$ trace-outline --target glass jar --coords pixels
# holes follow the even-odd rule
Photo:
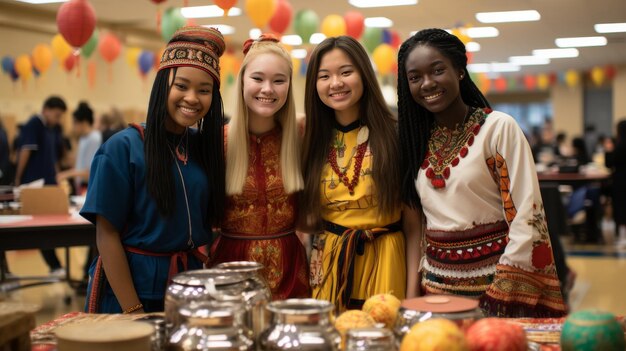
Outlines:
[[[182,305],[195,301],[195,302],[216,300],[221,301],[241,301],[246,286],[245,277],[242,275],[224,270],[214,269],[204,269],[200,270],[192,270],[183,272],[176,275],[172,278],[172,283],[168,286],[165,297],[164,307],[166,328],[168,332],[171,332],[179,326],[180,322],[178,310]]]
[[[356,328],[348,331],[347,336],[346,351],[395,351],[395,340],[392,332],[385,328]]]
[[[244,329],[243,322],[244,309],[242,305],[234,302],[214,301],[205,301],[201,302],[192,302],[179,308],[181,325],[171,334],[167,351],[189,351],[193,350],[218,351],[237,351],[254,350],[254,343],[248,336]]]
[[[320,351],[338,350],[340,345],[341,337],[331,322],[331,314],[334,307],[330,302],[313,299],[290,299],[281,301],[275,301],[268,304],[267,308],[272,314],[271,323],[268,329],[261,334],[259,340],[260,350],[302,350],[309,351],[313,350]]]
[[[267,282],[261,274],[261,270],[265,267],[262,264],[250,261],[234,261],[221,263],[215,266],[216,269],[221,269],[245,276],[246,285],[244,293],[244,298],[246,305],[246,314],[245,318],[246,324],[251,327],[255,339],[269,326],[270,314],[266,307],[271,300],[271,291]]]
[[[396,339],[396,344],[398,347],[404,337],[414,324],[433,318],[442,318],[450,320],[458,325],[462,331],[466,331],[473,323],[484,316],[478,305],[478,300],[471,299],[452,295],[428,295],[404,300],[399,308],[393,331]]]

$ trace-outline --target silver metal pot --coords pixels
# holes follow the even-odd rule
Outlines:
[[[193,270],[180,273],[176,275],[172,278],[172,282],[168,287],[166,292],[164,305],[166,328],[170,333],[182,323],[178,311],[180,307],[193,301],[195,302],[216,300],[219,301],[238,301],[243,304],[244,293],[246,286],[245,278],[243,275],[224,270],[214,269],[205,269],[201,270]]]
[[[272,314],[272,322],[268,329],[263,332],[259,339],[260,350],[280,350],[331,351],[339,349],[341,338],[331,322],[331,315],[334,307],[330,302],[313,299],[289,299],[281,301],[275,301],[268,304],[267,308]]]
[[[271,301],[271,291],[268,284],[261,274],[261,270],[265,267],[262,264],[250,261],[236,261],[220,263],[214,267],[220,269],[244,276],[246,284],[243,293],[247,311],[245,319],[247,324],[251,327],[255,339],[268,327],[270,318],[269,312],[266,308],[267,304]]]
[[[180,307],[179,313],[184,321],[174,332],[169,340],[168,351],[194,351],[198,350],[211,351],[239,351],[254,350],[254,342],[248,336],[243,323],[243,316],[245,311],[242,305],[234,302],[209,301],[195,302]]]

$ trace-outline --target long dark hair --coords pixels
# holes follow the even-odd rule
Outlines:
[[[456,69],[463,73],[463,77],[460,81],[460,92],[463,102],[468,106],[481,108],[490,107],[489,103],[471,79],[467,69],[467,59],[465,46],[457,37],[441,29],[425,29],[418,32],[403,43],[398,51],[398,88],[397,86],[400,145],[402,156],[402,198],[405,203],[412,207],[420,206],[420,200],[415,187],[418,172],[428,149],[428,142],[434,120],[434,115],[414,101],[409,89],[406,71],[406,60],[411,51],[417,46],[429,46],[436,49],[444,56],[450,60]]]
[[[171,87],[169,74],[173,70],[174,79],[176,75],[176,68],[167,68],[159,71],[156,75],[149,102],[145,136],[145,153],[147,173],[147,186],[150,194],[154,199],[160,212],[164,216],[170,216],[175,212],[176,199],[174,178],[172,173],[173,157],[168,147],[165,122],[168,117],[167,106],[167,100]],[[214,86],[211,107],[199,124],[199,133],[194,137],[190,137],[190,156],[198,161],[207,175],[210,193],[207,218],[210,225],[217,225],[223,213],[225,194],[225,175],[223,126],[224,120],[223,106],[218,84]]]
[[[379,205],[379,215],[391,214],[400,204],[399,186],[400,174],[396,122],[385,102],[374,72],[366,52],[358,42],[349,36],[329,37],[318,45],[312,53],[306,76],[305,96],[306,128],[304,138],[302,168],[304,176],[305,186],[302,197],[302,213],[310,218],[315,226],[319,226],[320,192],[320,183],[322,171],[325,164],[332,138],[335,124],[335,111],[323,103],[317,91],[317,75],[323,55],[336,48],[341,49],[351,60],[361,77],[363,88],[363,94],[359,102],[359,120],[369,128],[369,144],[373,155],[372,176],[375,184]]]

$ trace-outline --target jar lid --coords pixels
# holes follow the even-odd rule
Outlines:
[[[172,278],[172,282],[178,284],[203,287],[211,280],[212,280],[214,284],[218,286],[239,283],[245,281],[245,277],[241,274],[235,272],[222,269],[214,269],[203,269],[186,271],[177,274]]]
[[[277,313],[293,315],[299,315],[316,314],[333,311],[331,310],[335,307],[328,301],[309,298],[307,299],[291,299],[274,301],[268,304],[266,308],[272,312]]]
[[[203,301],[199,302],[193,302],[184,305],[179,308],[179,314],[187,318],[189,324],[212,326],[231,326],[235,319],[236,315],[241,314],[243,310],[242,305],[237,303],[220,301]]]
[[[418,297],[403,300],[401,307],[408,309],[422,312],[445,313],[452,313],[463,312],[477,309],[479,304],[478,300],[471,299],[452,295],[430,295],[426,296]]]
[[[263,264],[257,262],[251,261],[234,261],[230,262],[224,262],[219,264],[214,267],[217,269],[221,269],[233,272],[244,273],[248,273],[258,271],[264,268]]]

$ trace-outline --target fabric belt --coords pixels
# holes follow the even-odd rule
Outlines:
[[[258,235],[239,233],[229,233],[221,232],[220,235],[224,237],[232,239],[253,240],[266,240],[275,239],[290,235],[295,233],[294,229],[289,231],[274,234],[264,235]]]
[[[178,268],[178,262],[182,263],[183,271],[186,271],[188,268],[187,261],[188,263],[188,254],[191,254],[206,265],[209,263],[209,257],[200,252],[198,248],[191,249],[187,251],[167,252],[162,253],[149,251],[134,247],[128,246],[124,246],[125,251],[133,253],[147,256],[160,257],[170,257],[170,263],[168,275],[168,282],[170,282],[174,275],[180,271]]]
[[[402,226],[400,221],[390,224],[386,226],[368,229],[353,229],[328,221],[324,221],[324,229],[328,232],[342,237],[340,243],[339,255],[337,261],[337,283],[336,294],[339,306],[347,306],[351,300],[351,296],[354,276],[354,261],[355,255],[363,256],[365,249],[365,244],[374,240],[383,235],[400,231]]]

